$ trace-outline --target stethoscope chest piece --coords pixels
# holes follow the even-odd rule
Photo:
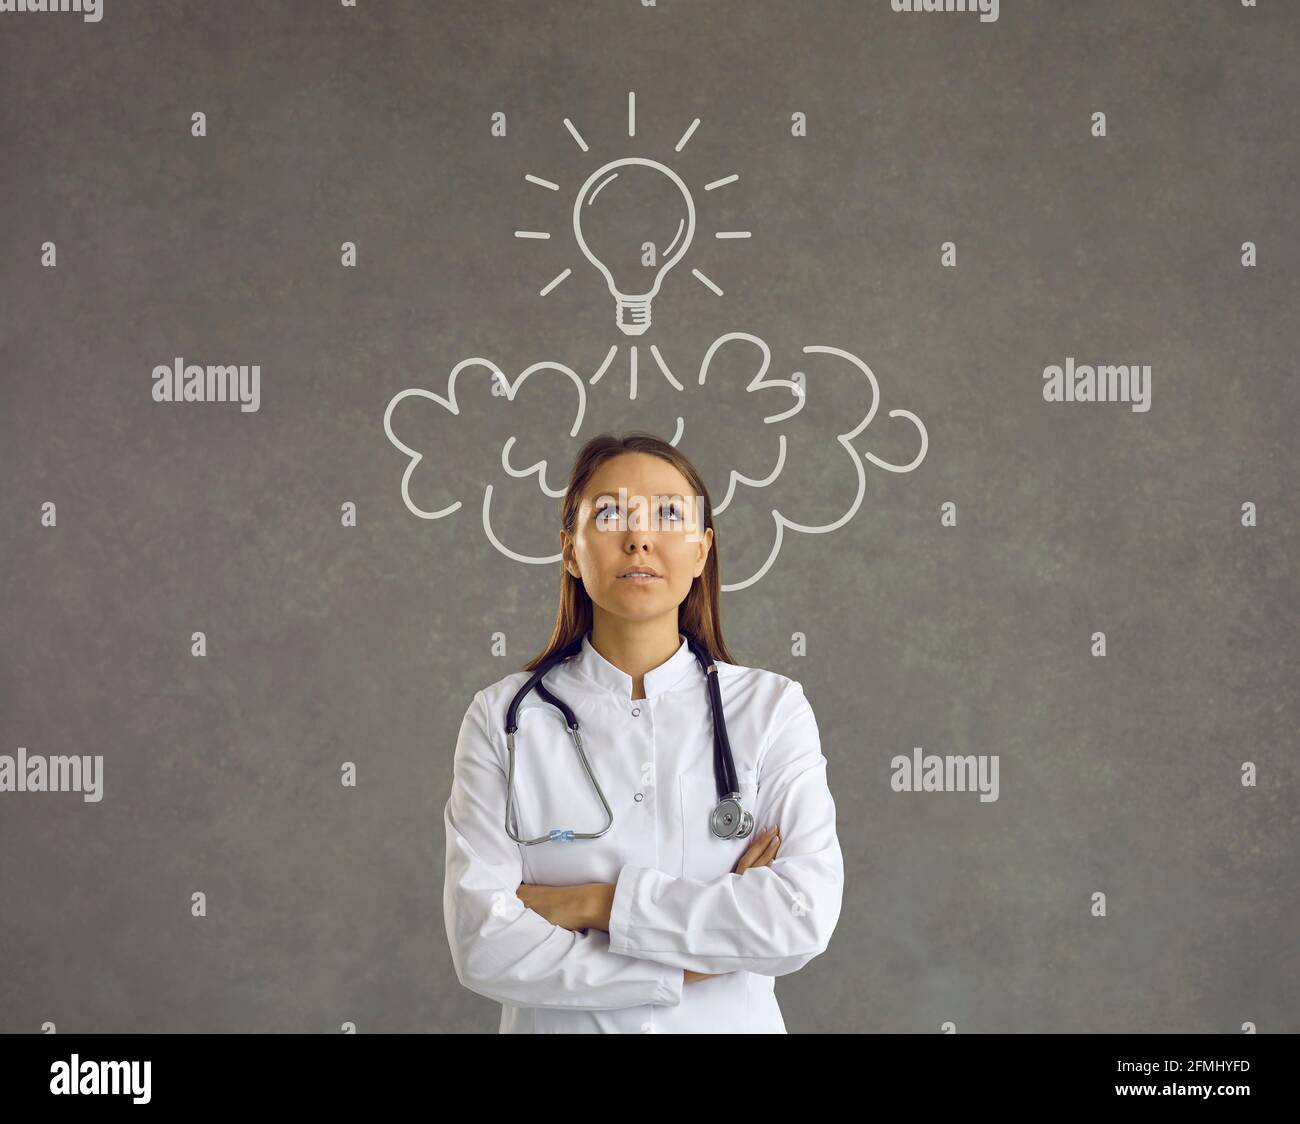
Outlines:
[[[751,833],[753,825],[753,815],[742,808],[737,798],[727,796],[717,804],[710,817],[710,828],[713,834],[721,839],[742,838],[746,837]]]

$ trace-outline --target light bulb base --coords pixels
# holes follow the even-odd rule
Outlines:
[[[649,298],[618,298],[616,320],[618,328],[626,335],[637,336],[644,334],[651,325],[651,303]]]

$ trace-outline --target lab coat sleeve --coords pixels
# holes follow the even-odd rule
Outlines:
[[[790,680],[772,716],[776,733],[759,766],[759,808],[750,842],[767,825],[778,823],[781,840],[777,858],[769,865],[704,880],[674,877],[656,869],[624,864],[616,882],[609,923],[610,949],[617,953],[708,974],[742,970],[776,977],[796,971],[826,949],[841,912],[844,864],[837,836],[835,805],[828,786],[816,719],[800,683]]]
[[[446,846],[443,900],[445,926],[457,977],[464,986],[481,995],[511,1005],[572,1009],[611,1009],[649,1004],[674,1006],[681,1002],[683,978],[682,970],[609,951],[607,934],[597,928],[578,933],[559,926],[524,905],[516,892],[523,878],[519,846],[505,833],[506,771],[490,735],[484,692],[479,691],[465,714],[456,745],[452,789],[444,811]]]

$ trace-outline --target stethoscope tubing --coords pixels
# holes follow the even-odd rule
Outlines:
[[[597,838],[609,830],[613,822],[612,810],[596,777],[583,747],[578,720],[572,709],[546,687],[542,680],[553,667],[577,654],[581,650],[583,637],[579,637],[536,669],[514,696],[507,710],[505,724],[508,764],[505,830],[516,843],[534,845],[546,842]],[[578,832],[571,829],[553,829],[544,835],[529,839],[521,838],[514,829],[515,814],[514,797],[515,752],[519,705],[533,688],[539,697],[561,713],[585,772],[595,788],[607,816],[606,825],[596,832]],[[720,822],[730,825],[734,818],[741,826],[720,837],[746,836],[752,824],[752,817],[740,808],[739,784],[726,725],[716,665],[692,634],[685,633],[686,642],[705,675],[714,733],[714,770],[718,804],[711,816],[711,831],[721,835],[713,824]]]

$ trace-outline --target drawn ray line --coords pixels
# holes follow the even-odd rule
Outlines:
[[[695,130],[700,125],[700,118],[696,117],[677,144],[675,150],[680,152],[692,135]]]
[[[720,231],[715,233],[716,239],[745,239],[751,237],[751,232],[747,231]]]
[[[589,151],[589,147],[572,123],[567,117],[562,121],[583,152]]]
[[[705,185],[704,190],[709,191],[736,181],[740,178],[737,174],[733,174],[724,178],[717,180]]]
[[[635,91],[629,91],[628,96],[628,133],[629,137],[635,136]]]
[[[550,181],[542,179],[530,174],[526,174],[524,178],[528,182],[556,191],[560,190],[559,185]]]
[[[665,377],[678,391],[684,391],[684,386],[672,374],[661,355],[657,345],[651,345],[650,349],[652,356],[656,361]]]
[[[692,269],[692,275],[714,292],[717,295],[723,295],[723,290],[701,272],[697,269]]]
[[[618,345],[612,345],[596,373],[589,379],[589,383],[593,385],[599,381],[609,367],[618,350]]]
[[[540,239],[545,240],[551,237],[550,232],[524,231],[518,230],[514,232],[516,238],[527,239]]]
[[[572,271],[570,268],[566,268],[539,292],[539,296],[545,296],[568,277]]]

